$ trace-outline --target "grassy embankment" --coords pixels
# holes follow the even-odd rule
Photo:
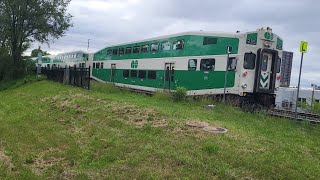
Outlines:
[[[227,179],[320,179],[320,126],[290,121],[285,119],[273,118],[263,114],[251,114],[243,112],[236,108],[220,104],[212,111],[203,110],[202,105],[209,102],[191,102],[175,103],[160,95],[153,97],[121,91],[107,85],[94,84],[92,92],[48,81],[41,81],[0,92],[0,179],[41,179],[46,178],[63,179],[99,179],[110,178],[129,179],[160,178]],[[205,121],[215,126],[227,128],[229,132],[225,134],[210,134],[197,129],[188,128],[184,123],[190,120]]]

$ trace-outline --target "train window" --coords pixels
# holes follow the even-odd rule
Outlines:
[[[96,63],[96,68],[99,69],[100,67],[100,63]]]
[[[280,73],[281,65],[281,58],[278,58],[277,66],[276,73]]]
[[[134,46],[133,51],[133,53],[139,53],[140,51],[140,46]]]
[[[149,46],[147,43],[146,45],[142,45],[141,50],[142,53],[145,53],[149,51]]]
[[[162,51],[167,51],[171,50],[171,44],[168,40],[167,42],[163,42],[161,47],[162,49]]]
[[[108,56],[111,56],[112,54],[112,50],[108,50],[107,53]]]
[[[261,69],[263,71],[267,71],[268,67],[268,65],[269,57],[266,55],[264,55],[262,60]]]
[[[124,53],[124,48],[119,48],[119,55],[123,55]]]
[[[253,53],[245,53],[244,60],[244,69],[251,69],[251,70],[255,69],[255,67],[256,55]]]
[[[96,63],[93,63],[93,69],[97,68],[96,67]]]
[[[101,61],[100,68],[103,69],[104,65],[103,61],[102,63]]]
[[[144,70],[140,70],[139,73],[138,77],[141,79],[145,79],[146,77],[146,71]]]
[[[237,58],[233,57],[229,58],[228,62],[228,66],[227,67],[228,71],[235,71],[237,66]]]
[[[126,50],[125,54],[131,54],[132,50],[132,48],[131,47],[127,47]]]
[[[204,45],[218,44],[217,43],[218,39],[217,38],[209,37],[204,37],[203,44]]]
[[[123,76],[124,78],[128,78],[129,76],[129,70],[123,70]]]
[[[156,79],[156,71],[148,71],[148,79]]]
[[[137,76],[137,70],[131,70],[131,78],[136,78]]]
[[[118,49],[113,49],[113,55],[117,55],[118,53]]]
[[[188,63],[188,70],[196,70],[197,66],[197,59],[190,59]]]
[[[201,59],[200,66],[200,70],[203,71],[214,71],[215,67],[215,59]]]
[[[158,52],[159,50],[159,43],[155,43],[151,44],[151,52]]]
[[[180,50],[184,48],[184,40],[177,40],[173,42],[173,50]]]

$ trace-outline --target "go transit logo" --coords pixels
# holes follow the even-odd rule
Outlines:
[[[131,63],[131,68],[138,68],[138,60],[133,60]]]
[[[274,33],[266,32],[264,35],[265,38],[269,40],[273,40],[274,35],[272,34]]]

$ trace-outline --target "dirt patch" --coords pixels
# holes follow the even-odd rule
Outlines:
[[[149,124],[153,127],[166,127],[168,126],[168,122],[166,118],[161,115],[156,111],[154,109],[146,108],[142,109],[132,105],[126,104],[117,104],[113,103],[113,104],[109,106],[111,108],[111,112],[117,116],[128,121],[127,122],[134,125],[138,127],[142,127],[147,124]]]
[[[70,177],[75,177],[75,173],[72,173],[70,170],[74,164],[74,163],[69,160],[65,158],[54,155],[65,150],[66,147],[62,147],[60,148],[51,148],[40,153],[35,157],[26,161],[26,164],[31,167],[32,171],[37,175],[42,175],[50,168],[54,166],[58,166],[61,170],[60,172],[55,172],[59,174],[55,174],[52,176],[56,177],[59,177],[59,179],[70,179]]]
[[[6,168],[9,170],[7,171],[14,172],[16,171],[16,168],[12,162],[12,160],[9,156],[8,157],[2,149],[1,147],[0,150],[0,165],[2,165]]]

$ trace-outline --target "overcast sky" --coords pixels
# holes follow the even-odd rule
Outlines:
[[[297,85],[300,62],[299,44],[301,40],[309,42],[309,48],[307,53],[304,58],[302,82],[303,86],[309,87],[312,82],[320,85],[320,22],[319,23],[320,14],[319,10],[320,4],[320,0],[236,0],[238,1],[230,0],[73,0],[68,8],[73,17],[74,26],[67,32],[65,37],[55,41],[55,43],[50,45],[50,49],[47,45],[42,45],[42,49],[48,51],[53,54],[70,51],[81,50],[87,51],[87,42],[90,38],[90,52],[94,52],[111,44],[119,43],[175,33],[187,31],[200,31],[198,30],[211,31],[236,32],[238,29],[242,32],[249,31],[253,31],[260,27],[271,27],[274,33],[280,36],[284,39],[284,50],[290,51],[294,51],[294,59],[291,85]],[[33,49],[40,44],[34,43]]]

